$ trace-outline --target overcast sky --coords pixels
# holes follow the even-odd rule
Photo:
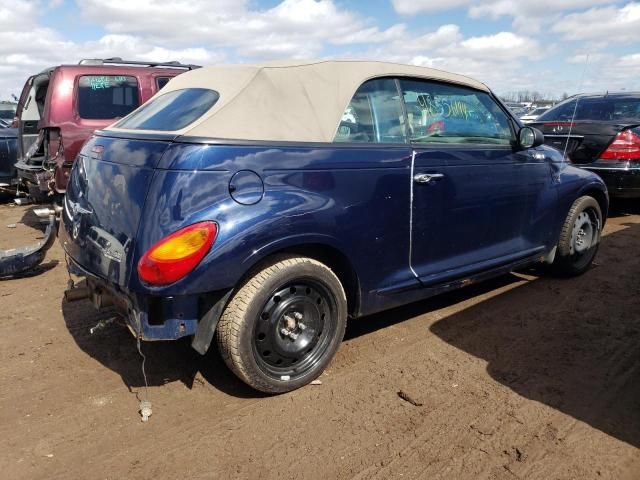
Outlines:
[[[276,0],[0,0],[0,99],[5,99],[12,93],[18,95],[27,76],[49,66],[76,62],[80,59],[118,56],[128,59],[153,60],[178,60],[202,65],[290,58],[356,58],[381,59],[434,67],[470,75],[486,83],[499,93],[527,89],[556,94],[577,92],[588,55],[588,59],[581,91],[608,90],[640,90],[640,3],[602,0]]]

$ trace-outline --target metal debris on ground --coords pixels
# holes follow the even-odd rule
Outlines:
[[[309,383],[312,385],[322,385],[322,381],[316,379]]]
[[[141,400],[139,406],[139,411],[141,415],[141,419],[143,422],[147,422],[152,413],[151,402],[147,400]]]
[[[419,402],[414,399],[408,394],[402,390],[398,390],[397,394],[401,399],[413,405],[418,407],[423,406],[423,402]]]
[[[111,318],[100,320],[95,326],[90,328],[89,331],[92,335],[97,331],[104,329],[106,326],[114,322],[117,318],[118,317],[111,317]]]

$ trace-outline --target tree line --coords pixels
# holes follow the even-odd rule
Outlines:
[[[567,99],[569,95],[565,92],[560,95],[553,94],[536,91],[524,90],[518,91],[508,92],[504,94],[500,95],[500,97],[503,101],[512,102],[533,102],[533,103],[541,101],[550,102],[558,102]]]

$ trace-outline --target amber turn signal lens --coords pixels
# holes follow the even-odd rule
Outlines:
[[[218,230],[215,222],[205,221],[188,226],[173,233],[164,238],[151,247],[143,256],[138,263],[138,273],[143,282],[153,285],[166,285],[174,282],[184,277],[195,268],[209,251],[216,238]]]

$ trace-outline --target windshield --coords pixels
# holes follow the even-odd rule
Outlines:
[[[115,128],[132,129],[170,131],[182,129],[199,118],[217,102],[219,95],[216,91],[200,88],[192,88],[172,91],[158,96],[142,106],[126,118],[116,124]]]
[[[640,98],[626,97],[604,97],[579,98],[574,99],[558,105],[548,111],[539,118],[540,121],[571,121],[572,119],[579,120],[598,120],[602,121],[621,120],[640,120]]]

